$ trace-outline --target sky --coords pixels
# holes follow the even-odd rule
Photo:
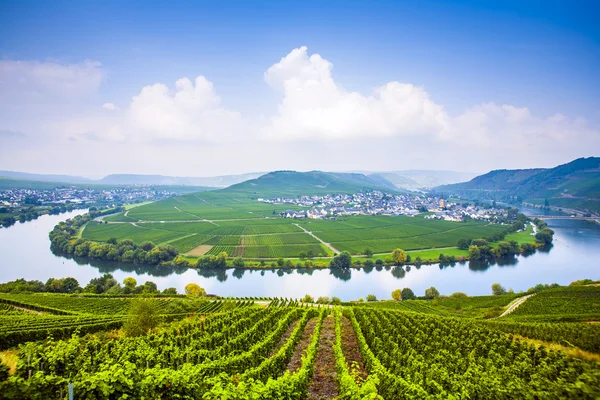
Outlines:
[[[600,156],[600,3],[593,1],[308,1],[141,2],[0,1],[0,169],[99,177],[115,172],[188,176],[206,176],[286,169],[336,171],[430,169],[481,172],[503,168],[551,167],[581,157]]]

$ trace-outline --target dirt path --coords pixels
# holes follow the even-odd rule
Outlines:
[[[293,373],[301,367],[302,363],[302,357],[305,353],[307,348],[311,341],[311,337],[313,333],[319,319],[318,317],[314,317],[308,321],[301,336],[300,340],[296,346],[293,354],[287,366],[287,370]]]
[[[342,350],[351,374],[355,376],[355,381],[357,377],[361,380],[366,379],[368,375],[360,352],[356,335],[351,323],[347,318],[342,316],[341,318]]]
[[[299,319],[292,323],[286,331],[281,337],[276,346],[274,346],[271,350],[268,355],[268,358],[272,357],[275,353],[277,353],[282,346],[287,342],[291,335],[294,330],[300,322],[300,319]]]
[[[308,390],[308,400],[334,399],[338,394],[338,384],[336,378],[335,356],[333,349],[333,345],[335,342],[335,321],[334,316],[330,314],[323,321],[318,346],[313,375]]]
[[[505,316],[511,313],[526,301],[531,297],[535,295],[535,294],[536,293],[532,294],[521,297],[509,305],[507,309],[498,317],[496,318],[500,318]]]
[[[303,231],[311,236],[330,249],[334,254],[338,254],[341,252],[335,248],[330,244],[325,242],[320,238],[310,231],[309,231],[303,227],[298,224],[292,224],[294,225],[303,230]]]
[[[21,306],[14,305],[12,304],[7,304],[9,305],[16,309],[31,313],[38,314],[48,314],[45,312],[39,311],[37,310],[31,309]]]

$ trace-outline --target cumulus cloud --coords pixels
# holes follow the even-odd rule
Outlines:
[[[262,111],[266,118],[241,114],[224,106],[212,82],[203,76],[179,79],[174,85],[159,83],[143,87],[119,112],[104,112],[120,110],[114,103],[104,103],[101,110],[94,96],[106,74],[99,63],[90,61],[73,64],[46,62],[0,61],[0,122],[12,132],[27,132],[26,138],[0,130],[7,151],[1,161],[4,167],[27,169],[29,160],[44,160],[50,149],[61,157],[53,158],[69,167],[76,158],[76,165],[86,165],[90,173],[105,173],[104,154],[119,152],[111,161],[113,173],[129,170],[176,174],[195,169],[197,175],[271,169],[382,170],[418,168],[482,171],[494,168],[549,166],[587,155],[600,147],[600,129],[582,118],[562,115],[540,116],[525,107],[493,103],[477,104],[457,114],[451,114],[423,88],[404,82],[388,82],[366,93],[350,92],[334,79],[333,64],[318,54],[310,54],[305,46],[292,51],[264,72],[265,83],[281,96],[277,109]],[[146,166],[147,159],[154,159],[152,166]],[[114,146],[114,141],[123,142],[125,146]],[[32,94],[24,99],[23,92]]]
[[[21,94],[49,95],[56,96],[84,95],[95,92],[105,78],[105,72],[99,62],[91,60],[86,60],[79,63],[69,64],[50,61],[46,62],[13,60],[0,60],[0,94],[8,95]]]
[[[204,76],[198,76],[193,83],[189,78],[181,78],[176,82],[174,92],[164,84],[159,83],[144,87],[138,95],[134,97],[128,111],[126,123],[128,133],[137,138],[147,140],[157,139],[187,141],[203,141],[208,142],[228,140],[234,134],[244,134],[240,129],[241,117],[239,113],[228,110],[220,106],[221,100],[214,90],[212,82],[208,81]]]
[[[371,96],[364,96],[358,93],[346,91],[336,84],[332,76],[333,64],[316,54],[308,56],[306,46],[293,50],[279,62],[270,67],[265,73],[265,80],[272,88],[283,93],[283,99],[279,106],[278,114],[272,118],[265,132],[268,137],[282,139],[300,139],[307,138],[344,139],[362,136],[377,136],[384,137],[436,132],[441,132],[447,125],[447,116],[442,105],[434,103],[424,89],[407,83],[391,82],[375,89]]]
[[[427,151],[443,153],[461,153],[474,149],[497,149],[496,153],[485,157],[503,156],[500,150],[531,155],[530,148],[545,148],[548,152],[578,155],[591,144],[600,145],[600,132],[582,118],[571,118],[558,114],[546,118],[532,114],[528,108],[491,103],[476,105],[457,115],[450,115],[441,104],[437,104],[424,89],[408,83],[390,82],[377,88],[369,95],[346,91],[336,83],[332,75],[333,64],[317,54],[309,55],[305,46],[293,50],[265,72],[264,77],[267,84],[282,95],[278,111],[262,130],[266,138],[282,140],[333,140],[339,142],[349,140],[391,138],[396,144],[401,140],[408,147],[418,142],[427,144]],[[419,152],[418,148],[412,148],[412,152]]]
[[[118,108],[115,104],[111,103],[104,103],[102,107],[107,110],[113,111],[118,110]]]

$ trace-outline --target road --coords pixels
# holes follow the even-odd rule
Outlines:
[[[311,236],[327,247],[336,254],[338,254],[341,252],[335,248],[330,244],[325,242],[321,239],[315,235],[310,231],[307,230],[303,227],[298,224],[292,224],[303,230],[303,231]]]
[[[535,295],[535,294],[536,293],[532,294],[521,297],[517,300],[509,305],[509,307],[498,317],[496,318],[500,318],[505,316],[511,313],[526,301],[531,297]]]

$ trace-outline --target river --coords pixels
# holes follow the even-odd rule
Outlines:
[[[119,282],[129,276],[135,277],[140,285],[148,280],[155,282],[161,290],[168,287],[175,287],[181,293],[186,284],[194,282],[205,288],[207,292],[225,296],[262,296],[299,298],[308,293],[315,297],[322,296],[337,296],[344,300],[353,300],[373,293],[379,299],[391,299],[391,291],[398,288],[410,287],[417,295],[423,295],[426,288],[434,285],[443,295],[461,291],[471,295],[491,294],[491,285],[496,282],[516,291],[526,290],[538,283],[558,283],[564,285],[579,279],[589,278],[600,280],[600,225],[590,222],[574,220],[549,220],[548,224],[556,233],[552,249],[526,257],[517,257],[497,265],[456,264],[452,266],[426,265],[416,268],[386,268],[367,270],[353,269],[348,271],[312,270],[227,270],[213,271],[142,266],[109,262],[90,262],[86,260],[74,260],[54,255],[50,250],[48,233],[58,222],[85,212],[79,210],[55,216],[45,215],[31,222],[19,223],[7,229],[0,229],[0,283],[21,278],[44,281],[50,278],[75,277],[83,287],[91,279],[109,271]]]

